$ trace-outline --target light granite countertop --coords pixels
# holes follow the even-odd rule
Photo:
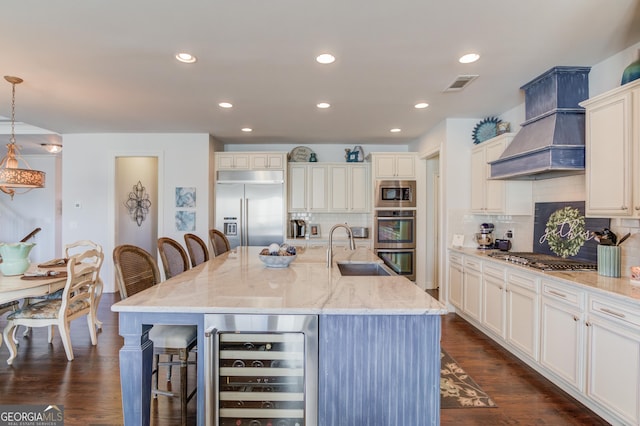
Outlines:
[[[470,248],[452,248],[449,250],[466,255],[470,255],[483,260],[491,261],[499,265],[515,268],[544,277],[548,277],[555,280],[564,281],[570,284],[578,284],[600,292],[605,295],[615,297],[635,304],[640,307],[640,286],[636,285],[632,285],[629,277],[625,277],[615,278],[603,276],[594,271],[543,271],[533,268],[509,263],[499,259],[495,259],[489,256],[492,250],[481,250]]]
[[[335,262],[383,262],[370,250],[361,247],[354,251],[337,249],[334,253],[334,267],[326,267],[326,250],[322,248],[308,248],[299,252],[295,261],[286,268],[267,268],[259,259],[258,254],[264,247],[239,247],[144,291],[112,305],[112,310],[118,312],[236,313],[263,314],[430,315],[440,315],[448,313],[446,307],[406,278],[399,276],[341,276]]]

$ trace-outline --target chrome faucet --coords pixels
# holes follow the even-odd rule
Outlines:
[[[347,232],[350,242],[350,250],[355,250],[355,244],[353,239],[353,235],[351,229],[348,225],[344,224],[335,224],[331,229],[329,233],[329,239],[327,253],[327,267],[330,268],[332,267],[333,251],[333,235],[334,231],[338,228],[344,228]]]

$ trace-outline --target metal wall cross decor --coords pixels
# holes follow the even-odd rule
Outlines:
[[[151,204],[148,193],[146,193],[146,189],[140,182],[133,186],[133,191],[129,193],[129,198],[124,204],[128,209],[132,219],[136,221],[137,225],[140,226],[148,214]]]

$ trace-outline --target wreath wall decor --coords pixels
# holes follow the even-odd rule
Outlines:
[[[544,236],[552,252],[559,256],[564,258],[576,255],[587,240],[587,233],[585,227],[585,218],[578,209],[570,207],[564,207],[551,214],[546,224],[545,232]]]
[[[140,182],[133,186],[133,191],[129,193],[129,197],[124,204],[132,218],[137,224],[140,227],[149,211],[151,204],[148,193],[146,193],[146,189]]]

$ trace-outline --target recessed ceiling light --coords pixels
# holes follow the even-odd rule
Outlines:
[[[399,128],[394,128],[390,129],[390,132],[394,133],[398,133],[401,132],[401,129]]]
[[[47,151],[53,154],[58,153],[62,151],[62,145],[60,144],[50,143],[44,144],[46,143],[41,143],[43,144],[39,144]]]
[[[218,105],[223,108],[231,108],[234,106],[231,103],[227,102],[220,102]]]
[[[316,61],[319,63],[324,64],[330,64],[334,62],[335,62],[336,58],[332,55],[328,53],[324,53],[316,57]]]
[[[413,106],[417,109],[423,109],[428,107],[429,105],[429,104],[425,102],[421,102],[414,105],[416,106]]]
[[[176,59],[181,62],[186,63],[194,63],[198,60],[197,59],[196,57],[188,53],[183,52],[181,53],[176,54]]]
[[[472,63],[476,61],[480,58],[480,55],[475,53],[468,53],[470,54],[466,54],[459,58],[459,62],[465,64]]]
[[[246,128],[242,128],[241,131],[244,132],[252,132],[253,129],[252,128],[244,127]]]
[[[318,103],[317,106],[318,108],[323,109],[329,108],[331,106],[330,104],[325,102],[320,102],[322,103]]]

